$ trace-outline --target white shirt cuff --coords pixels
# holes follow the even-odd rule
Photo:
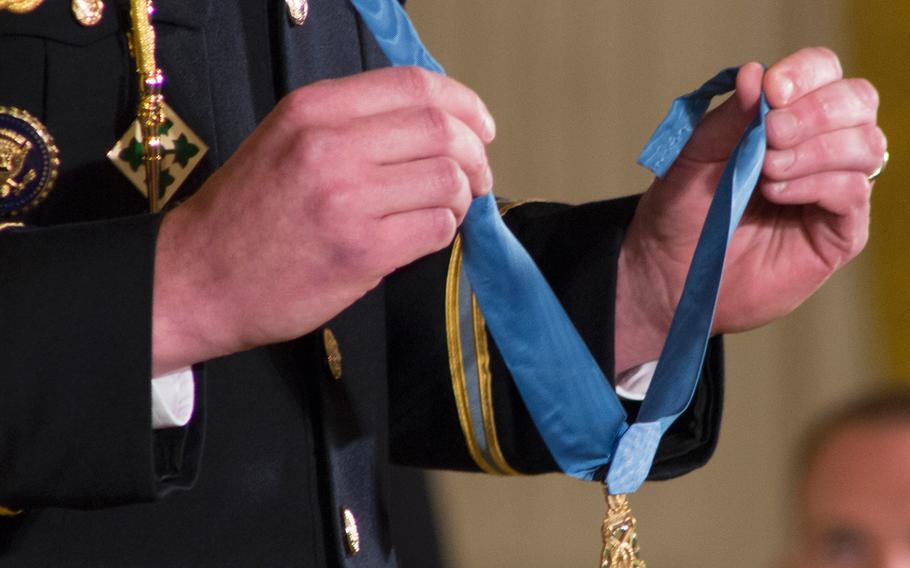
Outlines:
[[[195,400],[194,376],[191,368],[187,367],[152,379],[152,427],[156,429],[185,426],[192,416]],[[640,401],[644,399],[658,362],[654,360],[622,372],[617,376],[615,390],[619,396],[627,399]]]
[[[657,360],[653,360],[645,363],[641,365],[627,370],[619,374],[616,379],[615,390],[619,396],[631,400],[640,401],[644,399],[654,374],[657,364]]]
[[[193,371],[189,366],[185,368],[151,379],[152,407],[152,428],[159,429],[185,426],[189,421],[193,413],[195,392]]]

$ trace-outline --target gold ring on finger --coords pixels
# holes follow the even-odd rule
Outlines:
[[[883,156],[882,162],[880,166],[873,172],[868,176],[868,180],[871,182],[875,181],[884,171],[888,163],[890,156],[889,152],[887,150]]]

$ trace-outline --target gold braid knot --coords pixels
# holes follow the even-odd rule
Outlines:
[[[603,545],[601,559],[601,568],[647,568],[639,555],[639,546],[637,538],[637,522],[632,512],[631,507],[625,494],[612,495],[605,489],[607,509],[602,526]]]

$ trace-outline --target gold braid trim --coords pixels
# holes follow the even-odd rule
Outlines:
[[[492,374],[490,370],[490,356],[485,321],[479,307],[476,297],[472,293],[472,316],[478,374],[479,378],[483,424],[490,455],[495,465],[506,475],[517,476],[522,474],[511,467],[505,458],[499,443],[495,422],[492,397]]]
[[[484,433],[492,463],[491,465],[479,449],[471,419],[471,411],[467,393],[466,374],[464,367],[459,318],[459,284],[463,252],[461,237],[459,234],[453,244],[447,276],[445,304],[447,341],[454,396],[458,412],[459,420],[469,453],[479,468],[488,474],[524,475],[511,467],[505,457],[498,439],[493,408],[489,348],[485,322],[474,295],[471,296],[472,321]],[[504,202],[499,205],[499,212],[503,216],[513,209],[531,201]]]
[[[462,259],[461,235],[454,240],[447,276],[445,302],[445,314],[448,351],[454,398],[456,403],[460,424],[470,456],[481,470],[490,474],[500,474],[497,470],[487,462],[477,445],[475,436],[470,416],[470,406],[468,400],[466,381],[459,325],[459,281]]]
[[[153,9],[150,0],[130,0],[130,14],[132,26],[132,45],[138,73],[145,75],[154,75],[157,71],[157,66],[155,58],[155,32],[150,20]]]

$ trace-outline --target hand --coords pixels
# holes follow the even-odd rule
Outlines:
[[[768,147],[761,180],[729,248],[713,331],[720,333],[741,331],[758,327],[790,312],[811,295],[828,277],[860,252],[868,239],[870,181],[866,177],[882,163],[887,141],[876,123],[878,96],[871,84],[862,79],[843,79],[839,59],[828,49],[810,47],[777,62],[766,73],[754,62],[740,68],[735,94],[705,118],[665,178],[656,180],[641,200],[626,237],[620,256],[617,296],[616,369],[621,370],[657,357],[669,326],[708,206],[729,154],[757,110],[759,91],[762,87],[772,109],[767,118]]]
[[[155,374],[250,347],[294,338],[313,330],[346,308],[397,268],[449,245],[474,196],[487,193],[493,184],[484,146],[494,138],[494,121],[477,95],[453,80],[411,67],[380,70],[303,87],[284,98],[227,162],[186,202],[165,216],[159,236],[155,269],[153,320],[153,365]]]

